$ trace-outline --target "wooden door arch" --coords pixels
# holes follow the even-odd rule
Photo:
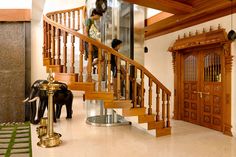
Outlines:
[[[231,127],[231,76],[233,56],[231,54],[231,43],[227,38],[226,30],[219,27],[217,30],[211,30],[208,32],[204,32],[201,34],[196,33],[194,36],[185,37],[180,40],[180,37],[176,40],[172,47],[168,48],[171,53],[172,51],[174,74],[174,119],[187,121],[204,126],[223,132],[224,134],[232,136]],[[197,66],[196,74],[190,70],[186,71],[186,67],[183,66],[189,61],[184,62],[187,56],[191,56],[191,55],[196,57],[196,61],[192,60],[190,62],[191,66]],[[186,76],[193,74],[197,76]],[[184,77],[191,77],[189,78]]]

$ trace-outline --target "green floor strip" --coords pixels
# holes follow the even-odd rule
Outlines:
[[[32,157],[32,149],[31,136],[31,132],[30,123],[26,122],[27,123],[0,123],[0,145],[1,143],[0,152],[0,156],[4,155],[4,157],[9,157],[14,154],[24,154],[27,156]]]

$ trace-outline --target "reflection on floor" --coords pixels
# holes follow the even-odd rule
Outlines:
[[[203,127],[180,121],[172,121],[172,135],[157,138],[144,131],[132,126],[104,127],[97,127],[88,125],[85,123],[86,119],[86,114],[85,105],[82,100],[81,96],[78,97],[75,97],[73,104],[73,117],[70,121],[65,119],[66,115],[65,107],[63,108],[61,118],[54,126],[55,131],[62,134],[62,138],[63,143],[59,146],[54,148],[42,148],[37,146],[38,139],[36,132],[36,125],[32,125],[32,137],[33,157],[94,157],[155,157],[236,157],[236,138],[226,136],[219,132],[212,130]]]

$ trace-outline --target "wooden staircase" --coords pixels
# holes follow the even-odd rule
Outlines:
[[[55,74],[55,79],[59,81],[67,83],[69,88],[72,90],[76,90],[85,91],[84,100],[104,100],[104,108],[122,109],[123,116],[137,116],[139,123],[148,123],[148,130],[155,129],[156,131],[156,136],[171,135],[170,116],[170,100],[171,92],[155,77],[144,67],[135,61],[128,58],[103,44],[83,35],[83,26],[81,22],[84,18],[84,7],[52,12],[50,12],[43,17],[44,36],[43,55],[43,65],[46,66],[47,71],[51,68]],[[111,79],[111,53],[117,57],[117,99],[113,93]],[[95,82],[92,78],[92,50],[94,45],[98,48],[97,80]],[[121,95],[120,81],[121,75],[121,64],[125,67],[126,74],[124,84],[125,91],[123,98]],[[84,43],[87,42],[89,46],[89,52],[87,61],[84,60]],[[145,96],[145,82],[148,82],[148,91]],[[102,90],[102,82],[105,82],[105,89]],[[132,77],[129,75],[132,68],[133,73]],[[132,86],[132,93],[130,90],[130,83]],[[145,99],[147,99],[148,104],[145,104]],[[104,57],[105,61],[101,62]],[[154,97],[156,101],[152,101]],[[105,78],[104,74],[107,73]]]

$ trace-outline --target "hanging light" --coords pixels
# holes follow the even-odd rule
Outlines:
[[[234,30],[233,29],[233,0],[229,0],[231,1],[231,29],[228,34],[228,39],[232,41],[234,41],[236,38],[236,34]]]

